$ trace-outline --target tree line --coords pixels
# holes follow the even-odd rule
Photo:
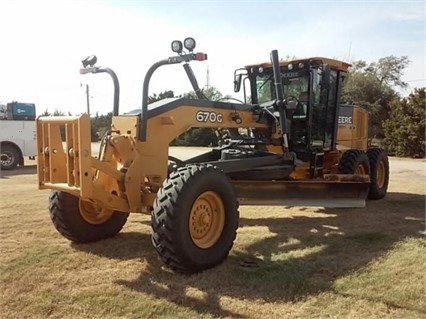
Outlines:
[[[357,104],[368,110],[370,114],[371,137],[378,139],[389,155],[404,157],[425,157],[425,113],[426,109],[425,88],[416,89],[406,97],[402,98],[397,90],[408,88],[408,84],[402,80],[403,72],[410,62],[407,56],[398,57],[388,56],[374,62],[356,61],[352,66],[345,79],[342,94],[342,101]]]
[[[370,115],[370,135],[384,147],[391,156],[410,157],[425,157],[425,113],[426,109],[425,88],[416,89],[403,99],[397,91],[408,88],[408,84],[402,80],[403,72],[410,62],[407,56],[389,56],[370,63],[361,60],[355,61],[346,76],[342,91],[341,102],[358,105],[369,111]],[[216,146],[218,142],[217,131],[207,128],[192,128],[174,140],[170,145],[187,146]],[[102,116],[97,113],[91,119],[92,141],[98,141],[109,129],[112,117],[112,112]],[[215,101],[228,98],[223,96],[215,87],[202,88],[202,93],[207,99]],[[176,97],[173,91],[169,90],[149,96],[148,104],[166,98]],[[178,96],[187,98],[198,99],[194,91]],[[47,110],[42,115],[64,115],[66,114],[58,110],[51,114]]]

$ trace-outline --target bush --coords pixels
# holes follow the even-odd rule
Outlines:
[[[385,133],[384,146],[388,153],[391,155],[403,157],[425,157],[425,113],[426,109],[425,102],[425,94],[426,88],[420,88],[422,89],[417,89],[406,98],[392,101],[390,118],[384,121],[384,131]]]
[[[218,142],[218,139],[214,132],[214,130],[210,128],[192,128],[171,142],[171,145],[176,146],[217,146]]]

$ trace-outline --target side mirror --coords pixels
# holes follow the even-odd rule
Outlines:
[[[239,92],[241,87],[242,78],[242,74],[237,74],[239,75],[235,75],[234,80],[234,92]]]
[[[287,100],[286,109],[291,110],[295,110],[297,108],[298,102],[295,100],[289,100],[288,102]]]
[[[241,68],[234,71],[234,92],[239,92],[241,87],[242,80],[242,76],[247,74],[247,70],[243,68]]]

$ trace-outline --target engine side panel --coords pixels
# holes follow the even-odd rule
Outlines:
[[[368,142],[368,112],[362,108],[357,106],[351,105],[342,105],[339,107],[338,126],[337,139],[338,149],[344,150],[347,149],[355,149],[366,150]]]

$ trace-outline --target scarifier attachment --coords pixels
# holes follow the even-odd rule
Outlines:
[[[102,158],[96,158],[92,156],[91,147],[91,132],[90,119],[87,113],[77,117],[38,117],[37,122],[37,135],[38,169],[39,189],[50,189],[69,193],[86,201],[90,201],[100,207],[118,211],[126,212],[130,211],[129,203],[127,199],[124,183],[126,173],[120,169],[124,166],[119,162],[117,150],[122,150],[126,151],[129,147],[128,138],[118,136],[114,147],[107,142],[101,152]],[[142,199],[138,198],[136,202],[140,203]],[[125,142],[120,143],[121,139]]]
[[[39,189],[53,189],[66,191],[76,196],[87,198],[91,198],[93,190],[92,185],[91,158],[90,125],[90,118],[85,114],[78,117],[39,117],[37,120],[37,135],[38,167]]]

